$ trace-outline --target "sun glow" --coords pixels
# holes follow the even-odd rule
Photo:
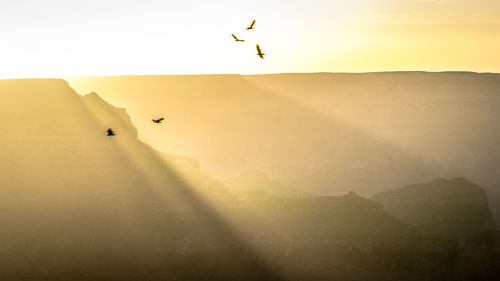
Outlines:
[[[2,43],[0,47],[1,78],[27,77],[60,77],[94,75],[147,74],[265,73],[288,72],[350,71],[355,72],[395,70],[449,70],[500,71],[500,59],[494,53],[500,46],[499,23],[494,15],[500,13],[500,3],[488,0],[455,2],[446,0],[428,1],[395,1],[381,0],[329,1],[323,0],[290,2],[281,0],[269,1],[149,1],[43,1],[22,0],[3,4],[0,13]],[[267,56],[263,61],[257,57],[255,47],[258,42]],[[255,30],[245,31],[252,18],[257,20]],[[245,40],[245,44],[233,42],[231,32]]]

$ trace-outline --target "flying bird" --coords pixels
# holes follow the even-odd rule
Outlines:
[[[116,135],[110,127],[107,131],[107,136],[115,136]]]
[[[251,25],[247,27],[246,30],[250,30],[254,29],[254,26],[256,22],[256,20],[253,20],[251,24],[249,24]]]
[[[236,42],[245,42],[245,40],[238,39],[236,35],[232,34],[231,34],[233,38],[234,38]]]
[[[155,123],[160,123],[164,120],[163,116],[162,118],[157,119],[153,119],[151,120]]]
[[[262,51],[259,45],[257,43],[256,47],[257,51],[257,55],[262,59],[264,59],[264,55],[266,54],[262,53]]]

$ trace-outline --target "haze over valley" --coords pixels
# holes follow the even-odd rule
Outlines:
[[[500,62],[500,2],[496,0],[256,0],[252,1],[94,0],[4,0],[0,9],[0,276],[1,281],[342,281],[500,281]]]
[[[233,178],[247,170],[261,170],[289,186],[322,195],[340,195],[352,190],[369,197],[379,191],[438,178],[467,177],[487,189],[490,197],[499,200],[499,181],[495,170],[500,164],[498,140],[500,103],[498,93],[500,78],[499,74],[484,74],[460,72],[435,73],[415,72],[340,74],[288,74],[243,76],[236,75],[88,77],[69,79],[71,85],[81,94],[95,91],[114,104],[125,107],[139,130],[139,137],[160,151],[188,156],[199,160],[206,171],[218,178]],[[152,113],[168,116],[163,128],[159,128],[150,122]],[[494,211],[498,215],[497,204],[492,204]]]
[[[1,209],[0,277],[6,280],[229,280],[493,280],[498,277],[499,235],[492,212],[497,205],[494,171],[494,142],[490,138],[495,132],[494,113],[496,75],[464,73],[386,73],[382,74],[300,74],[251,77],[235,76],[139,77],[81,78],[92,91],[80,96],[66,81],[58,79],[34,79],[0,80],[0,127]],[[404,133],[423,137],[432,134],[436,145],[427,144],[428,154],[423,154],[401,133],[390,136],[389,128],[403,129],[408,123],[415,124]],[[363,96],[357,79],[365,80],[375,76],[372,89],[382,95],[381,99]],[[416,98],[413,81],[430,81],[444,93],[427,86],[426,98]],[[463,121],[463,131],[449,128],[458,111],[477,122],[473,126]],[[159,99],[169,114],[156,109],[153,102],[140,104],[132,102],[140,87],[143,100]],[[301,95],[315,95],[320,104],[299,103]],[[444,126],[423,126],[439,114]],[[445,132],[453,136],[459,148],[446,146]],[[381,124],[380,136],[362,128]],[[375,116],[362,123],[361,109]],[[323,87],[323,91],[311,91],[310,80]],[[386,105],[386,110],[376,110],[371,105],[384,106],[389,98],[394,106]],[[403,120],[398,108],[404,105],[409,114]],[[357,95],[362,105],[349,103],[351,95]],[[289,95],[273,90],[274,83],[284,88]],[[165,123],[148,124],[160,116],[165,116]],[[467,144],[476,149],[466,153],[460,149]],[[83,93],[82,86],[72,80],[71,85]],[[465,160],[453,164],[451,155]],[[132,108],[114,107],[109,101]],[[476,161],[465,165],[467,155]],[[112,128],[115,135],[106,135],[107,128]],[[457,81],[467,81],[470,87],[466,88]],[[465,101],[478,101],[467,108]],[[147,115],[146,111],[157,112],[158,116]],[[384,97],[381,89],[393,94]],[[451,97],[462,102],[450,103]],[[386,123],[388,119],[404,121]]]

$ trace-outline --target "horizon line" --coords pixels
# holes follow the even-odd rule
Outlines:
[[[380,74],[403,73],[427,73],[431,74],[456,73],[483,74],[500,74],[500,72],[486,72],[462,70],[449,70],[437,71],[415,70],[394,70],[390,71],[374,71],[352,72],[282,72],[260,73],[247,74],[235,73],[207,73],[185,74],[121,74],[99,75],[79,75],[63,76],[55,77],[57,76],[39,77],[23,77],[1,78],[0,79],[1,80],[46,79],[64,79],[99,77],[147,77],[182,76],[254,76],[277,75],[298,75],[303,74],[303,75],[326,74]]]

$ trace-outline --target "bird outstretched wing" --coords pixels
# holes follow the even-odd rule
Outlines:
[[[258,54],[261,55],[262,53],[260,46],[257,44],[256,47]]]
[[[235,40],[240,40],[233,34],[231,34],[232,36]]]
[[[256,20],[253,20],[251,24],[247,29],[253,29],[254,26],[256,22]]]
[[[266,54],[262,53],[262,51],[259,45],[257,44],[256,43],[257,55],[262,59],[264,59],[264,55]]]

